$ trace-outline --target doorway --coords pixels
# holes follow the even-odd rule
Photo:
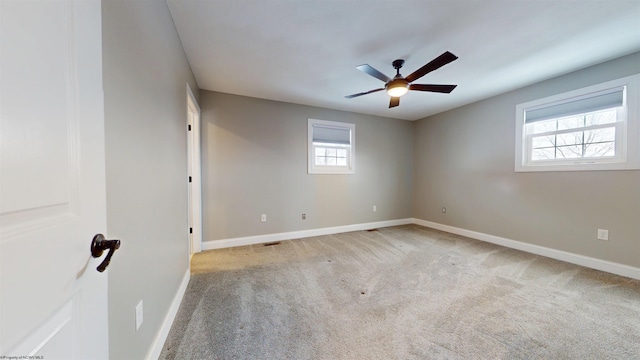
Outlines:
[[[188,202],[189,252],[190,256],[201,251],[202,235],[202,210],[201,165],[200,128],[200,108],[192,91],[187,83],[187,126],[188,170]]]

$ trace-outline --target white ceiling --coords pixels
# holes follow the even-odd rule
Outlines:
[[[528,0],[314,0],[167,0],[175,24],[200,89],[410,120],[418,119],[640,50],[640,0]],[[388,109],[389,96],[383,91],[351,99],[343,96],[385,86],[383,82],[356,69],[357,65],[367,63],[390,77],[395,74],[390,62],[398,58],[406,60],[401,73],[406,76],[445,51],[453,52],[459,59],[419,79],[415,83],[459,85],[450,95],[412,91],[401,98],[400,107]]]

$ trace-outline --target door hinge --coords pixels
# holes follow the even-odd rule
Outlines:
[[[189,124],[188,127],[188,131],[191,131],[191,124]]]
[[[191,184],[192,180],[192,177],[190,176],[189,175],[188,180]]]
[[[193,229],[194,228],[190,227],[189,232],[191,235],[193,233]]]

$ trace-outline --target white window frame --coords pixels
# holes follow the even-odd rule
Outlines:
[[[623,170],[640,169],[640,74],[626,77],[587,87],[516,105],[515,172],[562,171],[609,170]],[[618,109],[616,127],[616,156],[604,158],[578,158],[536,161],[531,161],[532,141],[532,135],[527,136],[525,128],[525,117],[527,111],[565,103],[580,98],[587,98],[591,94],[599,93],[606,90],[625,87],[625,92],[622,109]],[[585,130],[589,128],[578,128],[576,129],[556,132],[571,132]]]
[[[308,118],[308,174],[355,174],[355,124],[349,123],[331,121],[314,119]],[[315,151],[316,147],[332,147],[331,144],[313,143],[313,134],[314,126],[318,126],[343,130],[348,130],[350,135],[349,145],[340,144],[336,144],[336,147],[347,149],[347,165],[344,166],[315,165]]]

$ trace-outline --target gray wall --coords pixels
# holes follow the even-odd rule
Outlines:
[[[433,116],[415,122],[414,214],[416,218],[453,226],[633,266],[640,267],[640,171],[597,171],[514,173],[515,113],[516,104],[591,85],[640,72],[640,52],[631,55]],[[610,230],[610,242],[595,239],[597,227]],[[440,212],[443,206],[447,206],[447,214]]]
[[[201,91],[202,124],[203,206],[204,241],[353,224],[412,217],[412,169],[413,165],[412,122],[372,116],[206,91]],[[307,118],[356,123],[356,175],[307,175]],[[268,222],[260,222],[261,213],[266,213]],[[307,220],[301,220],[301,213],[307,213]],[[377,205],[377,212],[372,212],[372,205]]]
[[[188,268],[187,216],[186,82],[197,92],[197,88],[172,21],[165,1],[104,1],[102,5],[106,151],[107,223],[108,237],[122,239],[122,247],[113,257],[109,270],[109,323],[110,357],[114,359],[142,359],[148,351],[184,275]],[[135,330],[135,305],[142,299],[144,303],[144,321],[139,331]]]

